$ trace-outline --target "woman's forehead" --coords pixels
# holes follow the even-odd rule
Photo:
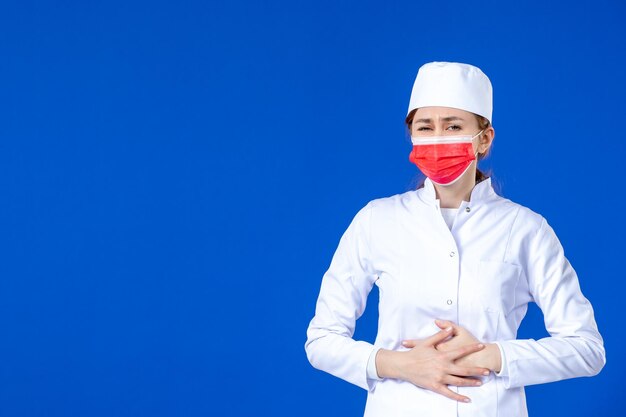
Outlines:
[[[474,119],[473,113],[464,110],[448,107],[444,107],[433,106],[429,107],[424,107],[417,109],[413,120],[422,119],[431,119],[435,120],[447,118],[458,118],[466,120],[470,120]]]

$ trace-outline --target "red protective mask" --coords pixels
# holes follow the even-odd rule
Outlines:
[[[473,136],[450,136],[428,137],[412,137],[413,148],[409,158],[423,173],[435,183],[441,185],[450,185],[457,181],[467,170],[471,164],[476,158],[477,153],[474,153],[472,143],[474,138],[484,132],[482,131]]]

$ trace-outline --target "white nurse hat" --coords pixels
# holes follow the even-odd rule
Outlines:
[[[449,62],[432,62],[423,65],[419,70],[413,86],[407,115],[413,110],[421,107],[434,106],[451,107],[471,112],[486,118],[491,122],[493,105],[492,96],[492,85],[487,76],[478,68],[468,64]]]

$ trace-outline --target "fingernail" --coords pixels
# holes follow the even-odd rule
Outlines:
[[[483,385],[482,384],[482,382],[478,380],[475,382],[476,387],[477,386]]]
[[[490,371],[485,371],[484,370],[483,375],[488,376],[490,373]]]
[[[470,398],[466,398],[462,401],[466,403],[470,403],[471,402]]]
[[[444,330],[447,332],[453,331],[452,330],[453,328],[452,327],[448,327]]]
[[[484,344],[478,344],[478,348],[484,348]]]

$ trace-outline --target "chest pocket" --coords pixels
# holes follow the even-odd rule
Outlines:
[[[478,278],[479,288],[477,292],[478,302],[488,311],[508,315],[516,305],[516,289],[521,272],[521,266],[514,264],[496,261],[480,261],[478,267]]]

